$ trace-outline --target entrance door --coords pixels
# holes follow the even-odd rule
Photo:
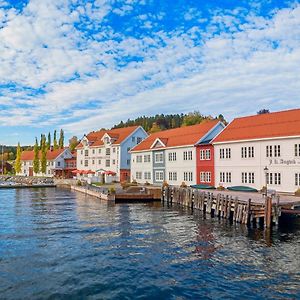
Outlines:
[[[33,167],[30,167],[29,170],[29,176],[33,176]]]

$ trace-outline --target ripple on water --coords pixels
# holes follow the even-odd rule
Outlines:
[[[261,230],[249,230],[242,226],[233,226],[226,221],[203,216],[200,212],[193,215],[184,210],[148,204],[126,204],[111,206],[89,197],[66,190],[54,189],[41,189],[37,190],[2,190],[0,201],[0,298],[9,299],[130,299],[134,298],[149,299],[262,299],[293,299],[300,298],[300,265],[299,260],[300,226],[296,224],[293,230],[286,231],[281,227],[267,239]]]

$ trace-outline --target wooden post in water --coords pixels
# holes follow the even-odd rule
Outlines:
[[[265,204],[264,225],[266,228],[270,228],[271,226],[272,210],[272,198],[270,197],[266,197]]]

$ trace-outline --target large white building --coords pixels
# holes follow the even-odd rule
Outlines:
[[[29,176],[42,176],[51,177],[63,174],[64,169],[65,170],[69,168],[66,164],[66,160],[74,157],[68,148],[63,148],[65,149],[48,150],[46,155],[47,161],[46,173],[44,174],[40,172],[38,173],[34,173],[33,169],[34,151],[23,151],[21,154],[21,172],[16,175]],[[41,151],[39,154],[39,158],[41,158]]]
[[[259,190],[267,184],[268,189],[284,192],[294,192],[300,188],[300,109],[285,111],[239,118],[234,119],[212,142],[214,146],[215,154],[215,167],[216,185],[225,187],[236,186],[243,186],[252,187]]]
[[[76,148],[77,152],[77,169],[80,175],[80,171],[90,171],[94,172],[96,177],[100,178],[105,180],[107,176],[113,176],[113,179],[117,181],[124,181],[130,179],[130,169],[131,155],[129,151],[148,136],[144,129],[140,126],[133,126],[131,127],[121,128],[109,130],[102,130],[91,132],[83,137],[80,143]]]
[[[197,150],[195,146],[205,142],[209,141],[224,128],[223,124],[217,120],[209,120],[197,125],[190,126],[167,130],[152,134],[141,143],[132,149],[131,168],[131,179],[141,183],[148,183],[160,185],[165,181],[172,185],[181,185],[184,181],[187,185],[196,184],[198,176],[197,170],[198,162],[200,163],[200,157],[197,156]]]

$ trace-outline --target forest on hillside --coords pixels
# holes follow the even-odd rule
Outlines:
[[[118,124],[112,127],[115,128],[122,128],[130,126],[134,126],[139,125],[143,127],[148,133],[152,133],[164,130],[169,129],[198,124],[205,120],[218,119],[226,124],[227,123],[222,114],[216,117],[209,116],[211,115],[206,116],[197,111],[191,112],[186,114],[180,113],[182,114],[158,114],[154,116],[142,116],[135,119],[128,119],[126,122],[122,121]]]

